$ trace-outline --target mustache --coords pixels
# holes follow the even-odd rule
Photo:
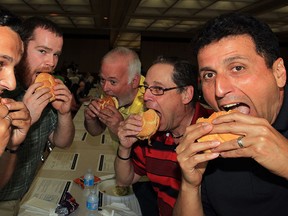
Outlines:
[[[51,73],[52,72],[54,68],[49,66],[45,66],[47,67],[42,67],[40,71],[41,72],[46,72]]]

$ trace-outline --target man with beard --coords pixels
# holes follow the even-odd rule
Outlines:
[[[31,17],[24,21],[22,26],[21,37],[24,43],[24,55],[17,70],[19,85],[18,91],[14,93],[14,99],[24,102],[31,114],[32,124],[26,138],[17,154],[18,159],[14,173],[10,180],[0,192],[0,215],[17,215],[19,208],[19,201],[28,190],[35,176],[37,168],[41,160],[41,156],[48,140],[54,145],[61,148],[69,147],[73,140],[75,130],[70,111],[72,96],[69,90],[60,79],[56,79],[57,84],[54,88],[56,100],[50,103],[51,94],[49,88],[44,88],[34,91],[44,84],[40,83],[34,83],[36,76],[41,72],[51,73],[55,68],[62,50],[63,38],[61,30],[52,21],[39,17]]]

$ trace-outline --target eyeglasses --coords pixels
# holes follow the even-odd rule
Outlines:
[[[139,85],[138,88],[140,88],[141,92],[144,93],[145,93],[148,88],[152,94],[156,96],[160,96],[164,94],[164,92],[169,91],[175,89],[177,89],[182,88],[187,86],[178,86],[169,88],[165,88],[158,86],[149,86],[151,87],[144,85]]]

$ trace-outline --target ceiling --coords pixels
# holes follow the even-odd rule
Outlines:
[[[282,0],[198,0],[0,0],[1,5],[12,12],[24,18],[34,15],[44,16],[52,20],[61,26],[65,33],[75,34],[102,35],[108,35],[110,38],[110,47],[124,46],[139,50],[141,47],[141,36],[168,37],[186,38],[191,37],[197,28],[211,18],[223,13],[234,11],[241,11],[252,15],[268,23],[275,33],[284,39],[288,40],[288,0]]]

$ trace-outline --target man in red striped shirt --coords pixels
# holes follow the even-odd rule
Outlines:
[[[147,108],[155,110],[160,118],[160,122],[158,131],[151,139],[150,145],[148,145],[147,140],[143,141],[137,140],[136,136],[142,128],[142,121],[140,115],[132,115],[120,124],[118,135],[120,141],[115,162],[116,180],[118,185],[130,185],[138,181],[141,176],[147,175],[157,195],[158,206],[160,215],[167,216],[172,215],[172,211],[177,197],[181,180],[181,170],[177,161],[177,156],[175,150],[176,146],[182,138],[187,126],[194,124],[199,117],[205,116],[209,116],[210,112],[203,108],[198,101],[197,70],[187,61],[182,59],[169,57],[169,58],[159,57],[149,69],[147,73],[143,88],[145,90],[144,97],[144,101]]]

